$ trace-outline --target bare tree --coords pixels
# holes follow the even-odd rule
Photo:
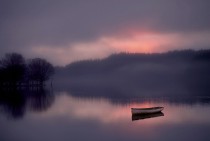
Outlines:
[[[26,69],[25,60],[22,55],[21,55],[17,53],[9,53],[11,54],[6,54],[2,60],[0,62],[0,71],[1,79],[5,82],[6,82],[10,85],[15,85],[24,78],[25,71]]]
[[[3,79],[4,75],[3,72],[2,61],[0,59],[0,86],[3,84],[4,80]]]
[[[54,67],[50,63],[43,59],[39,58],[37,58],[29,60],[28,67],[28,75],[29,81],[34,83],[34,82],[39,84],[42,85],[43,85],[44,82],[50,79],[50,78],[54,73]]]

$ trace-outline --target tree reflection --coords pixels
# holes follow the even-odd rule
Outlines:
[[[23,94],[22,95],[20,91],[12,90],[1,90],[0,97],[0,106],[2,107],[3,111],[9,119],[10,117],[15,118],[19,118],[23,117],[24,114],[26,109],[25,107],[26,103],[26,98]]]
[[[5,114],[7,118],[12,119],[19,119],[23,118],[27,111],[28,112],[38,112],[45,111],[53,104],[54,100],[54,96],[52,92],[43,88],[41,89],[36,89],[34,90],[30,89],[22,90],[12,89],[8,89],[0,90],[0,111]]]

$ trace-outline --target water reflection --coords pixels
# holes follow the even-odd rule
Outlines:
[[[22,114],[22,120],[9,120],[0,114],[0,140],[5,140],[10,141],[17,140],[28,141],[26,140],[35,141],[42,141],[49,140],[53,141],[60,140],[64,141],[75,140],[102,140],[100,141],[113,140],[127,141],[129,140],[136,141],[141,140],[150,141],[155,140],[159,141],[174,140],[189,140],[193,141],[200,140],[209,140],[210,120],[210,105],[207,98],[204,103],[198,101],[197,99],[195,103],[173,102],[167,101],[167,99],[161,100],[153,99],[136,100],[128,102],[122,102],[111,99],[103,98],[98,98],[76,97],[67,92],[56,92],[53,96],[48,90],[43,93],[31,92],[29,93],[25,92],[21,94],[16,93],[12,96],[8,92],[3,95],[1,93],[1,102],[0,106],[6,114],[11,116],[11,113],[15,113],[14,107],[18,107],[18,111]],[[142,120],[138,122],[131,122],[131,114],[130,107],[154,107],[159,105],[164,106],[164,114],[162,113],[154,115],[150,115],[150,120]],[[147,119],[147,116],[132,117],[133,120]],[[9,100],[9,96],[18,100],[13,101]]]
[[[123,103],[110,101],[109,99],[103,98],[84,98],[71,96],[69,93],[63,92],[58,95],[53,105],[53,107],[46,111],[43,115],[45,117],[68,117],[69,119],[86,120],[92,120],[102,123],[100,124],[105,124],[126,122],[130,121],[131,113],[130,109],[133,107],[140,107],[144,108],[149,107],[155,107],[161,105],[165,107],[164,112],[165,116],[161,118],[152,118],[148,124],[171,123],[178,123],[185,120],[188,123],[189,119],[194,122],[202,120],[202,121],[206,121],[210,123],[209,118],[210,118],[210,114],[208,111],[210,108],[208,104],[196,103],[192,104],[186,103],[171,103],[165,100],[163,101],[155,99],[153,102],[151,99],[137,102],[137,101],[133,102]],[[180,116],[187,117],[187,119],[180,119]]]
[[[160,112],[156,113],[148,114],[132,114],[132,121],[139,120],[147,119],[150,118],[154,118],[164,116],[164,113]]]
[[[44,89],[34,89],[36,90],[26,89],[21,90],[13,89],[7,89],[5,90],[1,90],[0,93],[0,105],[1,111],[5,114],[7,118],[12,119],[14,119],[23,118],[26,113],[30,111],[37,112],[45,111],[46,110],[52,105],[54,100],[54,96],[51,91]]]

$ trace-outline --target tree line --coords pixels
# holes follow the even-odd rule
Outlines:
[[[56,81],[56,86],[69,91],[73,95],[85,96],[114,97],[120,96],[120,98],[124,97],[126,98],[130,97],[159,96],[210,96],[210,48],[205,50],[188,50],[172,51],[164,53],[154,53],[150,54],[136,53],[126,53],[114,54],[107,58],[99,60],[90,60],[75,62],[64,67],[56,68],[56,73],[55,77]]]
[[[30,86],[37,86],[39,87],[44,85],[45,81],[49,80],[54,73],[54,66],[44,59],[40,58],[35,58],[27,60],[20,54],[16,53],[7,53],[0,61],[0,87],[11,87]]]

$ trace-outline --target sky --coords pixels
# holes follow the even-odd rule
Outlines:
[[[133,53],[142,53],[165,52],[171,50],[194,49],[210,49],[210,0],[0,0],[0,57],[3,57],[5,53],[15,52],[20,53],[27,58],[41,57],[46,59],[53,64],[63,66],[75,61],[90,59],[99,59],[104,58],[114,53],[124,52]]]

